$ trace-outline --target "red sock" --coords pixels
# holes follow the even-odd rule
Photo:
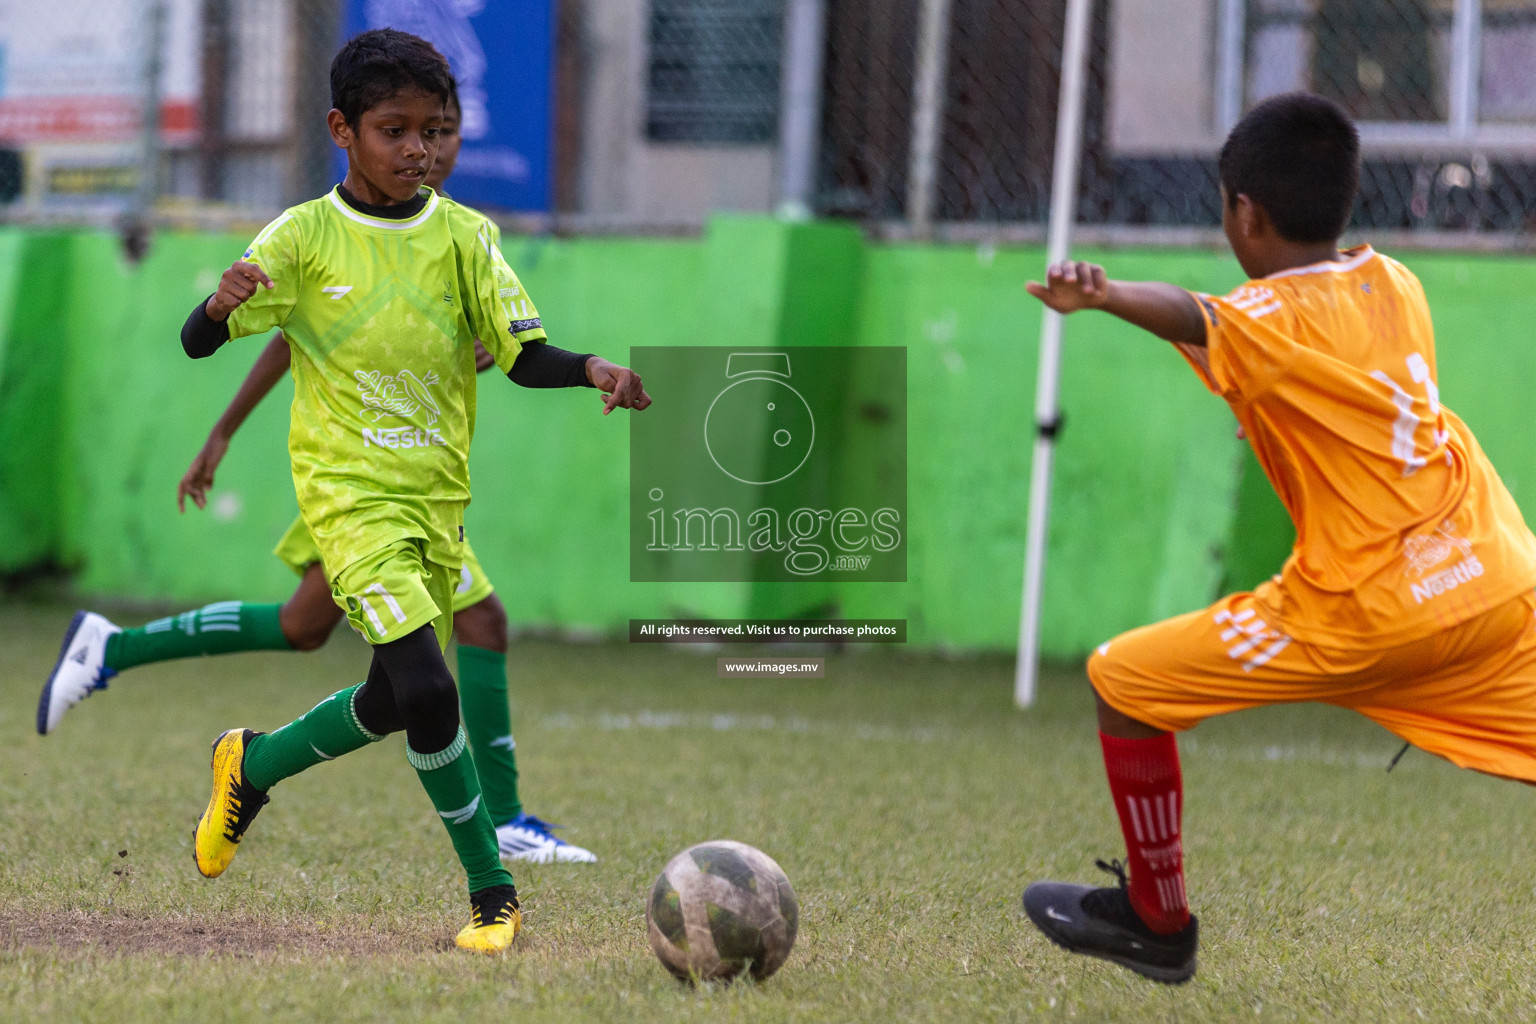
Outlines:
[[[1100,733],[1109,785],[1128,849],[1129,895],[1133,908],[1152,931],[1168,935],[1184,928],[1190,919],[1185,892],[1181,839],[1182,783],[1176,743],[1172,732],[1148,739],[1124,739]]]

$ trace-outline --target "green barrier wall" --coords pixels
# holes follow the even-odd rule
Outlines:
[[[619,631],[629,618],[674,615],[778,615],[834,605],[843,615],[907,618],[911,643],[941,649],[1011,649],[1017,633],[1040,309],[1020,286],[1043,262],[1039,249],[868,244],[849,227],[740,217],[716,219],[700,240],[506,240],[506,254],[529,288],[557,345],[628,360],[631,345],[904,345],[908,354],[909,581],[898,584],[630,584],[627,580],[628,426],[624,413],[604,418],[592,393],[529,391],[483,376],[468,530],[515,623],[594,635]],[[245,237],[162,234],[144,264],[128,267],[107,234],[0,231],[0,572],[56,562],[73,567],[81,595],[135,600],[282,599],[294,579],[268,552],[296,512],[286,456],[287,382],[247,422],[220,470],[208,510],[176,513],[175,485],[259,350],[253,338],[196,363],[180,353],[179,325],[245,243]],[[1226,412],[1167,347],[1106,316],[1088,313],[1069,320],[1061,383],[1067,423],[1058,447],[1043,639],[1048,654],[1074,657],[1117,631],[1207,603],[1223,587],[1248,587],[1278,569],[1291,543],[1289,523]],[[1536,453],[1526,443],[1525,380],[1536,378],[1536,305],[1525,260],[1411,255],[1437,318],[1442,396],[1471,424],[1528,513],[1536,499]],[[1163,279],[1220,292],[1242,280],[1234,261],[1221,253],[1120,251],[1096,253],[1117,277]],[[846,472],[878,472],[896,440],[851,417]],[[850,380],[848,409],[885,399],[881,380]]]
[[[65,351],[56,325],[61,316],[69,276],[67,239],[56,235],[0,232],[0,539],[0,572],[14,572],[51,562],[59,552],[62,535],[60,523],[61,446],[64,425]]]
[[[87,233],[67,240],[70,276],[60,328],[66,359],[61,559],[79,570],[75,586],[84,594],[130,598],[199,599],[212,593],[255,598],[279,596],[292,585],[292,575],[266,553],[296,511],[285,451],[286,409],[292,386],[285,384],[251,417],[219,472],[210,509],[177,514],[175,486],[255,357],[261,342],[252,340],[220,353],[224,357],[194,362],[181,354],[178,329],[195,302],[213,291],[220,267],[239,255],[246,240],[208,236],[173,236],[158,238],[152,257],[136,268],[122,263],[114,237]]]
[[[1022,583],[1024,519],[1028,496],[1040,307],[1020,286],[1042,266],[1041,252],[900,246],[870,250],[860,320],[861,337],[909,347],[910,582],[904,587],[867,585],[844,599],[849,613],[905,616],[912,636],[924,643],[960,648],[1006,648],[1015,643]],[[1157,616],[1197,607],[1215,592],[1219,548],[1227,534],[1236,476],[1229,415],[1167,348],[1102,315],[1088,314],[1069,321],[1062,368],[1061,402],[1068,423],[1059,438],[1042,638],[1049,654],[1077,654],[1115,633]],[[1218,288],[1236,276],[1217,259],[1205,255],[1105,255],[1125,277],[1159,276],[1192,286]]]

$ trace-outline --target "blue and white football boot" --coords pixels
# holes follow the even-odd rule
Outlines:
[[[106,688],[107,682],[116,672],[104,665],[105,649],[111,635],[121,632],[121,628],[99,614],[82,610],[77,611],[64,637],[58,660],[43,688],[39,700],[36,724],[39,735],[47,735],[56,729],[66,711],[96,691]]]
[[[496,829],[501,859],[542,864],[553,863],[594,863],[598,860],[592,852],[564,841],[552,833],[559,825],[552,825],[524,812]]]

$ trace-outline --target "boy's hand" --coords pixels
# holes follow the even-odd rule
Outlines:
[[[1084,309],[1100,308],[1107,303],[1109,296],[1109,282],[1102,267],[1088,262],[1065,260],[1049,266],[1045,285],[1030,280],[1026,285],[1026,290],[1052,310],[1065,314]]]
[[[206,493],[213,484],[215,471],[228,449],[229,439],[216,432],[211,434],[178,485],[177,500],[179,511],[185,513],[185,501],[189,496],[198,509],[206,508]]]
[[[643,388],[640,376],[630,369],[619,366],[599,357],[594,356],[587,361],[586,370],[589,381],[600,391],[604,393],[604,415],[608,415],[614,408],[627,408],[640,411],[648,407],[652,400]]]
[[[205,307],[208,316],[215,321],[224,321],[236,309],[255,294],[259,285],[272,289],[275,285],[261,267],[253,263],[237,261],[221,276],[218,288]]]
[[[476,373],[482,373],[495,366],[495,360],[477,337],[475,343],[475,365]]]

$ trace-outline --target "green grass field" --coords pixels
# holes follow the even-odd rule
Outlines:
[[[830,657],[825,681],[716,681],[714,656],[666,649],[521,642],[512,651],[514,718],[526,802],[601,856],[599,865],[518,868],[527,924],[511,956],[487,961],[450,948],[467,906],[449,845],[395,738],[278,786],[229,873],[203,881],[191,863],[189,830],[207,796],[209,740],[226,726],[275,727],[365,671],[367,649],[344,631],[316,655],[242,655],[134,669],[70,714],[54,737],[34,735],[35,699],[72,609],[0,603],[0,1019],[99,1021],[917,1021],[1536,1020],[1536,885],[1531,877],[1532,795],[1526,788],[1461,772],[1416,751],[1385,773],[1397,742],[1369,723],[1323,707],[1280,708],[1207,724],[1183,741],[1190,892],[1204,932],[1199,976],[1173,990],[1050,947],[1022,917],[1018,894],[1034,878],[1094,879],[1093,858],[1121,853],[1103,782],[1086,683],[1075,670],[1049,675],[1037,710],[1011,709],[1011,665],[1003,660],[946,660],[879,651]],[[686,844],[725,836],[757,845],[779,860],[796,886],[802,909],[800,940],[785,969],[767,983],[692,990],[671,980],[645,942],[644,894],[666,859]]]

